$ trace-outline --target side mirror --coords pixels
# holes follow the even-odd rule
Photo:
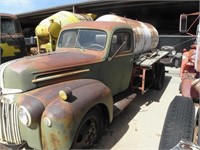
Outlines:
[[[186,14],[182,14],[180,15],[179,26],[179,32],[182,33],[186,33],[187,31],[187,15]]]

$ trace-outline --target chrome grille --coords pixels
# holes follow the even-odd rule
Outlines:
[[[17,144],[17,145],[22,143],[22,141],[19,130],[18,113],[18,109],[16,103],[10,102],[6,99],[1,99],[1,103],[0,110],[1,108],[0,115],[0,141],[1,143],[10,144]]]

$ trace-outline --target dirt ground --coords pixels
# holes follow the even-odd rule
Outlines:
[[[157,91],[152,89],[148,91],[143,95],[139,94],[133,102],[129,105],[127,109],[122,112],[119,116],[117,116],[109,126],[99,143],[94,148],[101,149],[158,149],[160,139],[163,125],[167,110],[170,103],[173,99],[175,95],[179,95],[179,86],[180,80],[179,73],[179,69],[171,68],[166,67],[166,71],[170,71],[166,73],[165,82],[165,86],[161,91]]]

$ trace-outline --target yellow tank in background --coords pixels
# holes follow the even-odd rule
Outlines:
[[[68,24],[85,21],[93,21],[93,19],[97,16],[93,14],[78,14],[66,11],[61,11],[59,12],[58,12],[41,21],[37,27],[36,26],[35,32],[37,44],[37,48],[35,47],[31,48],[32,55],[33,54],[43,53],[47,52],[54,51],[56,47],[57,39],[61,29],[66,25]]]

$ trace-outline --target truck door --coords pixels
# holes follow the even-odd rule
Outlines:
[[[109,57],[105,67],[106,73],[106,84],[111,88],[112,92],[113,95],[117,94],[127,89],[130,83],[131,76],[132,72],[133,62],[133,35],[131,31],[132,30],[118,30],[113,34],[112,41],[110,46]]]
[[[22,33],[21,27],[17,19],[16,19],[9,17],[2,16],[0,19],[1,21],[1,25],[0,34],[1,38],[0,47],[1,61],[0,63],[6,62],[6,61],[21,57],[22,57],[26,55],[26,50],[24,37]]]

